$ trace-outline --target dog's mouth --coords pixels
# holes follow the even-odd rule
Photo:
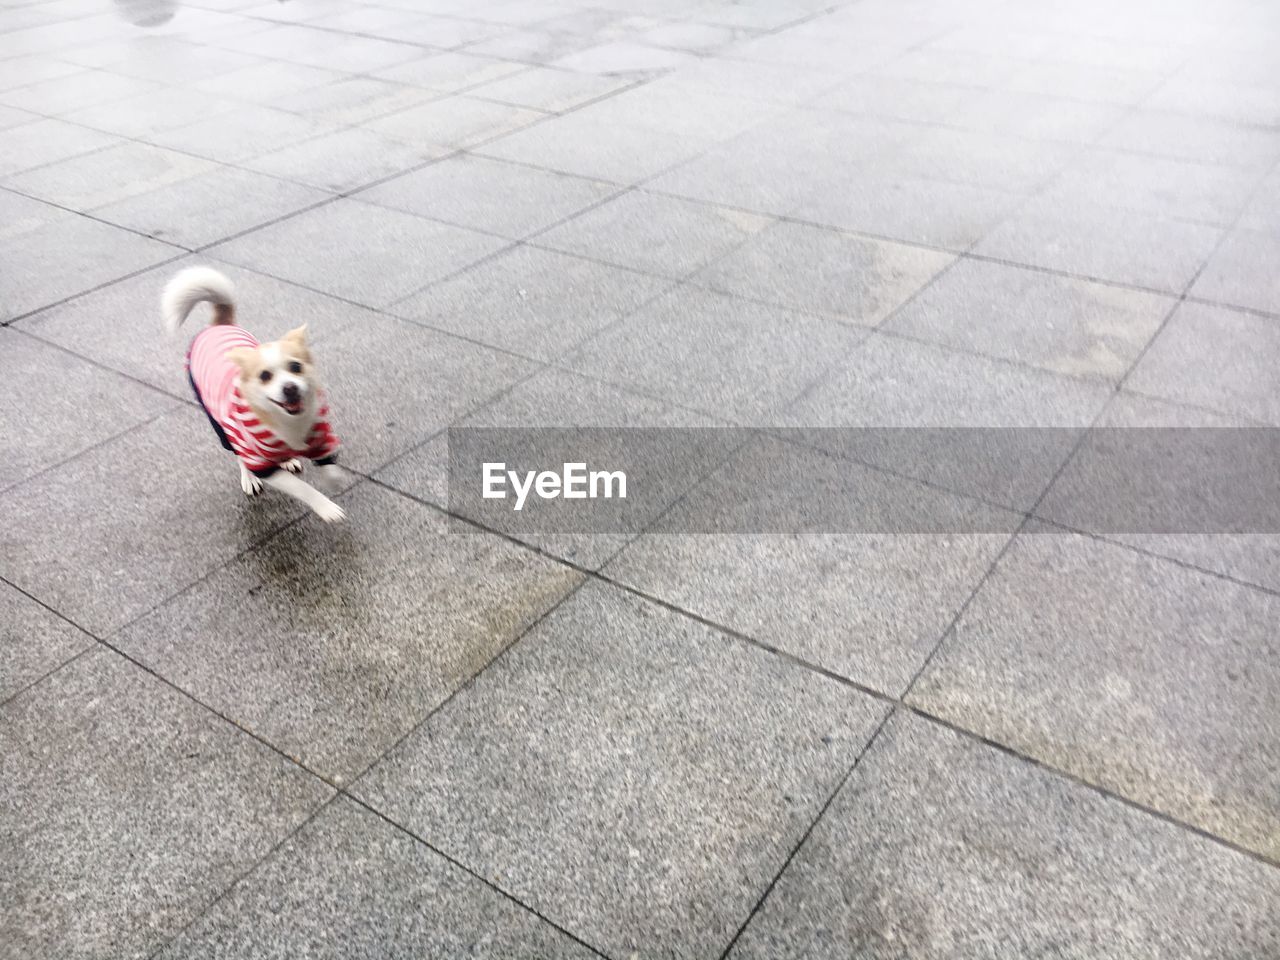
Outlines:
[[[288,414],[292,416],[296,416],[302,412],[304,406],[303,402],[300,398],[295,400],[273,400],[274,403]]]

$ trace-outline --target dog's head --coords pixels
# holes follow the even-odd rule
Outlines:
[[[279,340],[252,347],[240,347],[228,352],[227,358],[239,367],[241,393],[251,406],[270,411],[279,410],[287,419],[315,412],[315,402],[319,386],[306,338],[306,325],[285,333]]]

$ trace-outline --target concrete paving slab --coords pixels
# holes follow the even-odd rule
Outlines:
[[[2,184],[12,190],[74,210],[87,211],[134,196],[201,174],[218,171],[219,165],[203,159],[137,142],[125,142],[101,151],[56,162],[6,178]]]
[[[0,886],[9,909],[0,923],[7,956],[32,956],[145,958],[196,917],[232,882],[312,814],[333,793],[327,786],[123,658],[103,649],[82,657],[1,707],[0,738],[8,769],[0,789],[0,844],[6,867]]]
[[[848,78],[812,101],[812,106],[846,112],[856,115],[870,115],[923,123],[948,123],[961,105],[977,97],[979,92],[968,86],[932,83],[872,75],[859,75]]]
[[[1095,151],[1085,155],[1082,163],[1062,173],[1045,192],[1046,200],[1066,206],[1090,204],[1131,210],[1228,228],[1234,223],[1259,180],[1257,172],[1227,165],[1168,159],[1113,151]]]
[[[829,680],[804,672],[678,615],[605,586],[591,584],[546,619],[526,639],[354,786],[356,794],[554,921],[568,926],[610,956],[644,952],[702,956],[720,951],[868,738],[885,709],[879,703]]]
[[[1267,233],[1238,229],[1228,234],[1221,245],[1213,254],[1191,288],[1190,295],[1274,314],[1280,314],[1280,284],[1268,267],[1280,252],[1280,237]]]
[[[21,125],[44,119],[38,114],[0,104],[0,130],[8,130]]]
[[[693,54],[684,51],[622,40],[589,47],[551,61],[550,66],[591,74],[640,78],[661,73],[694,61]]]
[[[638,84],[615,95],[584,107],[574,115],[583,122],[594,122],[606,126],[617,124],[645,127],[659,133],[685,136],[695,140],[726,140],[787,113],[789,108],[784,105],[763,103],[739,96],[690,90],[680,86],[660,82]]]
[[[457,155],[395,178],[359,193],[357,199],[517,240],[557,223],[617,193],[619,188],[606,183],[468,155]]]
[[[623,185],[632,185],[696,156],[710,144],[708,140],[657,131],[637,124],[614,123],[606,127],[570,114],[547,120],[483,146],[477,151],[484,155],[578,175],[597,178]]]
[[[444,154],[444,149],[411,144],[359,128],[346,128],[260,155],[244,162],[246,166],[264,173],[317,187],[336,193],[347,193],[422,165]]]
[[[625,79],[601,77],[546,67],[529,67],[521,71],[483,84],[469,91],[472,96],[552,112],[561,112],[620,90],[628,84]]]
[[[91,129],[54,119],[44,119],[22,124],[7,132],[0,150],[0,178],[118,144],[120,139]]]
[[[6,90],[84,72],[84,68],[72,63],[40,56],[14,56],[0,62],[0,89]]]
[[[1273,359],[1280,347],[1280,330],[1273,320],[1222,307],[1188,302],[1180,306],[1133,372],[1126,385],[1137,392],[1177,402],[1196,404],[1222,414],[1280,426],[1280,384],[1276,381]]]
[[[0,94],[0,104],[25,110],[45,116],[60,116],[85,107],[147,93],[155,93],[163,90],[162,84],[119,75],[104,71],[94,73],[92,85],[85,83],[82,75],[76,74],[46,79],[9,89]]]
[[[340,499],[352,522],[342,529],[310,520],[283,533],[119,634],[118,646],[159,674],[336,784],[348,783],[487,664],[580,580],[579,574],[488,534],[451,532],[440,512],[367,484]],[[226,596],[240,597],[233,610],[226,607]]]
[[[1064,377],[1031,368],[874,333],[786,411],[783,421],[792,426],[820,428],[808,432],[811,444],[963,494],[1021,510],[1033,505],[1069,454],[1077,438],[1072,428],[1085,429],[1103,409],[1113,387],[1103,382]],[[987,429],[990,441],[1002,436],[993,428],[1060,428],[1046,431],[1013,431],[992,451],[973,441],[973,429]],[[884,432],[857,428],[908,428]]]
[[[767,301],[781,306],[838,317],[857,324],[874,327],[927,284],[954,259],[949,255],[936,251],[856,237],[836,231],[790,222],[777,222],[690,277],[692,283],[739,296]]]
[[[538,960],[551,956],[583,960],[597,955],[373,813],[344,797],[333,802],[220,902],[159,954],[160,960],[214,960],[232,953],[243,960],[305,956],[338,960],[355,956],[463,955],[469,953]]]
[[[17,401],[0,406],[0,490],[20,482],[67,459],[101,441],[173,409],[177,404],[152,390],[89,363],[79,357],[16,332],[0,328],[0,375]],[[39,410],[38,418],[30,417],[31,410]]]
[[[241,492],[235,458],[218,445],[205,415],[197,409],[183,408],[126,432],[51,471],[7,491],[0,502],[0,576],[49,605],[96,636],[105,636],[222,564],[301,513],[301,506],[279,495],[251,500]]]
[[[493,25],[492,35],[467,46],[467,52],[533,65],[545,65],[572,53],[590,47],[596,42],[593,36],[566,31],[562,32],[539,29],[514,28],[507,26],[503,28]]]
[[[194,83],[193,87],[208,93],[257,104],[263,104],[344,79],[346,75],[337,71],[274,60],[270,60],[202,79]]]
[[[768,424],[860,342],[866,333],[852,327],[804,314],[686,287],[674,291],[648,304],[623,324],[603,333],[563,361],[571,369],[658,396],[733,423]],[[715,356],[715,367],[705,361]],[[803,329],[804,337],[793,335]]]
[[[374,75],[380,79],[411,85],[443,94],[456,92],[520,73],[524,68],[520,64],[494,58],[478,56],[465,52],[432,52],[425,56],[378,71]]]
[[[947,124],[981,132],[1020,138],[1082,144],[1089,144],[1114,126],[1127,110],[1124,106],[1014,90],[998,89],[976,91],[955,106],[942,121]],[[1072,161],[1062,175],[1075,168]]]
[[[832,958],[856,955],[879,959],[905,955],[939,960],[958,954],[984,960],[1057,951],[1106,960],[1126,960],[1137,953],[1157,958],[1266,955],[1280,938],[1273,913],[1265,905],[1279,894],[1275,872],[1263,865],[984,745],[917,718],[895,717],[783,876],[730,955],[736,958]]]
[[[68,121],[127,138],[139,138],[189,123],[192,118],[212,117],[235,110],[236,102],[187,87],[175,87],[164,90],[144,92],[138,96],[96,104],[63,114]]]
[[[317,352],[330,402],[334,428],[344,440],[339,462],[365,473],[373,471],[540,368],[538,364],[405,321],[385,318],[352,326],[325,341]]]
[[[101,285],[126,274],[173,258],[184,252],[179,248],[44,204],[10,203],[11,194],[0,195],[0,208],[23,209],[21,221],[9,221],[0,236],[0,258],[5,264],[5,287],[0,303],[0,321],[8,321]]]
[[[667,403],[553,367],[530,376],[453,425],[457,427],[615,427],[643,429],[713,427],[722,425]],[[449,505],[449,446],[447,434],[440,434],[376,472],[376,480],[444,508]],[[514,531],[520,540],[581,567],[596,570],[633,538],[631,534],[616,532],[559,533],[539,531],[536,527],[528,532]],[[687,491],[687,485],[674,484],[667,500],[646,489],[645,503],[658,512]],[[708,433],[705,454],[708,470],[720,455],[715,436]],[[681,463],[677,480],[695,475],[693,463]],[[687,439],[681,443],[686,456],[692,456],[698,447]],[[735,438],[728,437],[724,453]],[[583,457],[591,452],[584,447]]]
[[[0,583],[0,620],[4,625],[0,630],[0,649],[6,666],[0,677],[0,702],[9,700],[25,688],[96,645],[93,638],[59,617],[55,613],[6,583]]]
[[[1079,149],[1072,145],[983,132],[933,127],[907,139],[901,150],[885,156],[880,165],[884,172],[903,177],[961,183],[1018,193],[1033,193],[1050,181],[1078,157]]]
[[[423,324],[533,358],[555,361],[595,335],[627,317],[671,286],[662,279],[535,247],[521,246],[500,254],[451,279],[436,283],[388,308],[391,312]]]
[[[796,189],[784,212],[800,219],[877,236],[958,251],[967,250],[1015,211],[1026,199],[1017,193],[974,185],[905,177],[881,172],[864,174],[815,189]]]
[[[1267,169],[1280,157],[1280,134],[1273,130],[1255,128],[1206,118],[1152,110],[1138,110],[1124,119],[1098,142],[1102,145],[1118,149],[1179,159],[1232,165],[1244,168]]]
[[[297,114],[253,103],[240,103],[229,112],[150,135],[147,140],[158,145],[224,163],[240,164],[255,157],[333,132],[332,125],[315,121]]]
[[[534,238],[534,244],[668,277],[681,278],[727,254],[774,222],[769,218],[641,191],[630,191]]]
[[[827,670],[893,697],[901,695],[1017,526],[1018,517],[818,452],[773,443],[748,446],[711,475],[604,568],[607,576]],[[780,532],[777,516],[807,502],[812,504],[811,524]],[[945,533],[922,532],[920,514],[951,522]]]
[[[329,193],[285,180],[231,167],[223,167],[92,210],[94,216],[146,235],[192,249],[203,247],[313,206],[328,199]]]
[[[213,317],[208,305],[198,305],[179,332],[171,337],[163,332],[159,304],[160,292],[171,277],[186,266],[207,265],[223,272],[233,283],[237,302],[237,322],[262,342],[268,342],[305,322],[313,346],[348,324],[362,325],[383,319],[372,311],[203,255],[193,255],[133,276],[29,317],[21,322],[22,330],[190,402],[195,402],[185,373],[184,358],[191,340]],[[324,352],[322,344],[317,351],[323,370]]]
[[[1280,174],[1274,172],[1263,179],[1245,207],[1238,222],[1238,226],[1242,229],[1270,234],[1274,236],[1280,235]]]
[[[1065,209],[1047,196],[1019,208],[974,247],[974,253],[1016,263],[1042,267],[1089,279],[1109,281],[1179,294],[1191,283],[1224,234],[1220,228],[1099,205],[1079,204]]]
[[[660,192],[781,215],[789,213],[801,201],[815,192],[819,184],[831,186],[830,194],[841,195],[854,170],[858,181],[870,175],[866,167],[882,155],[894,153],[910,136],[919,136],[919,125],[876,117],[857,117],[835,111],[802,110],[770,116],[724,143],[708,144],[705,153],[653,179],[647,186]]]
[[[1037,509],[1037,515],[1074,530],[1081,530],[1271,590],[1280,590],[1280,535],[1264,531],[1263,521],[1269,510],[1265,485],[1254,515],[1260,521],[1243,533],[1209,529],[1203,520],[1188,520],[1181,531],[1168,518],[1158,525],[1149,519],[1166,505],[1210,502],[1213,497],[1190,492],[1203,489],[1206,478],[1214,476],[1214,443],[1208,431],[1258,427],[1251,421],[1218,415],[1207,411],[1121,392],[1110,403],[1097,425],[1107,431],[1087,436]],[[1166,454],[1157,469],[1133,470],[1132,445],[1126,445],[1122,427],[1162,432]],[[1138,442],[1152,465],[1159,446],[1145,432]],[[1236,476],[1252,467],[1239,459],[1235,464],[1222,464],[1221,476]],[[1239,521],[1249,519],[1236,494],[1232,496],[1233,510]],[[1265,450],[1265,439],[1255,434],[1257,450]],[[1106,523],[1107,516],[1119,517],[1121,523]],[[1165,532],[1142,532],[1163,526]],[[1243,443],[1235,451],[1248,449]]]
[[[110,71],[119,74],[171,85],[180,84],[184,86],[202,79],[260,63],[261,59],[214,48],[184,38],[144,34],[86,45],[78,45],[61,52],[60,56],[69,62]]]
[[[356,124],[427,102],[439,94],[407,84],[388,81],[366,76],[341,76],[334,82],[312,85],[286,93],[268,101],[268,105],[319,121],[336,125]]]
[[[1275,596],[1085,537],[1051,532],[1025,532],[1011,546],[909,696],[910,702],[959,725],[1138,802],[1205,829],[1274,860],[1280,852],[1280,788],[1275,775],[1280,738],[1274,634],[1269,627],[1280,613]],[[1086,609],[1077,602],[1081,594],[1092,598]],[[1188,675],[1197,677],[1192,691],[1184,681]]]
[[[417,145],[450,150],[474,146],[527,126],[545,118],[545,112],[460,95],[453,97],[435,100],[366,122],[364,126],[377,133]]]
[[[340,200],[210,249],[212,255],[372,307],[384,307],[504,247],[503,240],[396,211],[347,199]],[[351,243],[353,236],[361,238],[359,245]]]
[[[1055,373],[1118,380],[1131,368],[1177,302],[1172,298],[995,263],[962,259],[909,302],[883,326],[887,331],[990,356],[1026,363]]]

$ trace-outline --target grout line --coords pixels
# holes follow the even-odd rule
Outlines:
[[[861,762],[878,739],[892,717],[896,715],[898,707],[894,706],[887,710],[869,738],[831,792],[813,820],[792,848],[783,863],[758,898],[719,956],[720,960],[726,960],[741,937],[768,899],[779,882],[847,783],[852,777]]]
[[[342,790],[343,796],[365,809],[398,831],[408,836],[448,862],[480,882],[498,894],[599,957],[610,960],[609,956],[566,927],[561,925],[504,889],[496,883],[428,841],[416,832],[394,820],[367,802]]]
[[[101,648],[96,638],[88,635],[89,640],[86,646],[73,655],[55,665],[0,699],[0,711],[8,704],[47,679],[87,655],[97,651]],[[63,622],[74,627],[83,633],[82,629],[62,617],[45,604],[31,596],[0,577],[0,582],[37,603]]]
[[[7,494],[16,489],[62,468],[110,444],[146,427],[179,409],[178,407],[172,407],[142,419],[85,447],[75,450],[53,463],[48,464],[6,486],[0,488],[0,496]]]
[[[903,702],[902,708],[926,720],[939,725],[967,739],[996,750],[1003,754],[1082,787],[1095,794],[1187,832],[1220,847],[1272,868],[1280,869],[1280,861],[1210,832],[1205,829],[1181,820],[1156,808],[1113,791],[1109,788],[1089,781],[1080,776],[1024,753],[1015,748],[960,726],[954,722],[918,706]]]
[[[1198,268],[1182,289],[1177,301],[1156,331],[1148,340],[1131,365],[1116,385],[1117,392],[1124,388],[1127,381],[1171,322],[1173,317],[1186,301],[1190,292],[1201,275],[1221,249],[1227,240],[1235,231],[1253,199],[1263,187],[1268,176],[1274,171],[1280,168],[1280,160],[1277,160],[1259,180],[1248,194],[1230,225],[1224,230],[1213,247],[1202,260]]]
[[[1124,290],[1170,298],[1178,298],[1178,291],[1117,280],[985,254],[975,253],[972,248],[982,241],[986,234],[962,248],[942,246],[895,236],[798,217],[792,214],[747,207],[661,189],[648,185],[650,181],[703,157],[708,150],[628,185],[632,189],[697,205],[734,211],[857,238],[945,254],[960,259],[992,263],[1038,273]],[[498,160],[542,171],[611,183],[620,187],[627,187],[626,182],[606,179],[594,174],[589,177],[533,162],[483,153],[473,146],[467,150],[490,160]],[[1041,195],[1042,190],[1024,194],[1008,194],[1017,202],[1007,215],[994,223],[987,233],[1014,215],[1022,206]],[[1269,312],[1205,298],[1193,298],[1198,301],[1244,312],[1250,312],[1280,320],[1280,312]],[[970,186],[964,183],[917,178],[931,182],[961,186]],[[1228,232],[1231,228],[1216,224],[1201,224]],[[710,149],[730,143],[733,139],[713,143]]]
[[[92,367],[122,378],[161,397],[177,401],[187,401],[193,398],[178,395],[131,374],[117,369],[93,357],[78,352],[60,343],[41,336],[36,332],[40,327],[20,326],[11,326],[12,333],[44,346],[50,347]]]
[[[544,611],[519,630],[498,652],[473,674],[460,684],[439,703],[425,714],[384,750],[367,763],[361,770],[348,779],[342,788],[344,792],[350,791],[375,766],[394,752],[437,714],[443,710],[465,691],[470,689],[486,671],[499,661],[505,658],[521,641],[555,613],[587,584],[591,578],[583,576]]]
[[[1028,517],[1039,525],[1052,526],[1069,533],[1125,549],[1152,559],[1169,563],[1201,575],[1231,583],[1264,594],[1280,597],[1280,588],[1245,580],[1231,574],[1201,566],[1193,562],[1170,555],[1162,554],[1148,548],[1120,539],[1117,535],[1097,532],[1082,528],[1038,514],[1034,514]]]
[[[932,288],[959,263],[959,258],[955,258],[936,272],[919,287],[882,317],[873,327],[859,327],[868,333],[856,342],[845,354],[797,393],[793,399],[779,410],[779,415],[785,418],[793,415],[792,411],[804,403],[819,388],[829,383],[844,370],[844,363],[859,354],[868,342],[872,341],[876,333],[893,336],[884,328],[927,291]],[[845,325],[857,326],[851,322]]]
[[[275,225],[343,199],[360,199],[354,195],[385,183],[416,172],[430,166],[458,156],[468,154],[473,150],[523,130],[533,127],[542,122],[563,116],[641,85],[644,81],[610,91],[598,97],[553,112],[537,111],[544,114],[527,124],[511,129],[503,130],[491,136],[482,138],[451,149],[447,148],[445,153],[425,159],[423,162],[341,191],[324,191],[332,194],[306,206],[209,242],[192,247],[94,216],[89,212],[78,210],[41,197],[27,194],[12,187],[0,184],[0,189],[97,222],[173,247],[181,252],[169,259],[130,274],[122,276],[55,302],[41,305],[35,309],[2,322],[0,326],[6,326],[47,309],[136,275],[150,269],[181,258],[186,255],[205,252],[218,245],[230,242],[255,232]],[[84,153],[62,158],[30,169],[35,169],[52,164],[83,159],[99,152],[116,148],[127,142],[138,143],[154,149],[167,150],[196,158],[223,168],[233,169],[255,175],[262,176],[311,189],[324,189],[302,181],[263,172],[240,164],[217,160],[187,151],[179,150],[136,137],[125,136],[54,115],[44,114],[33,111],[25,111],[37,118],[55,120],[118,138],[123,143],[111,144]],[[429,97],[421,103],[365,118],[355,123],[347,124],[332,124],[334,131],[320,133],[288,146],[298,146],[343,130],[364,129],[369,121],[415,109],[427,103],[441,102],[457,96],[465,96],[469,91],[480,88],[492,80],[485,80],[447,92],[443,92],[410,84],[400,84],[406,88],[423,90],[428,93],[440,94],[434,97]],[[145,191],[138,196],[145,196],[203,176],[214,171],[207,171],[167,184],[163,184],[152,190]],[[371,71],[352,74],[330,82],[334,84],[355,78],[371,78]],[[583,177],[558,171],[547,171],[563,176],[608,183],[609,181],[597,178]],[[407,211],[401,211],[432,222],[448,223]],[[490,234],[506,241],[511,238],[496,234]],[[483,157],[484,159],[505,162],[498,158]],[[289,62],[267,58],[268,62]],[[489,232],[467,227],[475,232],[484,233]],[[180,125],[171,129],[182,129]],[[163,130],[155,133],[164,133],[169,131]],[[126,100],[132,97],[124,97],[120,100]],[[257,157],[245,158],[251,161]]]
[[[1126,385],[1115,389],[1118,396],[1136,397],[1152,401],[1161,405],[1185,409],[1215,416],[1219,418],[1239,421],[1248,426],[1275,428],[1277,424],[1255,418],[1236,412],[1228,412],[1191,401],[1149,393]]]
[[[198,908],[188,921],[182,925],[171,934],[167,934],[156,949],[147,954],[147,960],[155,960],[163,955],[169,946],[200,921],[214,908],[232,894],[243,881],[274,857],[280,849],[296,837],[334,803],[337,798],[342,795],[340,791],[335,791],[258,858],[230,880],[225,887],[206,903]]]
[[[711,150],[732,142],[748,131],[743,131],[723,140],[717,140],[695,156],[675,163],[643,178],[632,185],[595,176],[586,177],[573,173],[524,161],[501,157],[496,157],[483,153],[483,147],[512,135],[531,128],[547,120],[560,117],[592,104],[611,98],[652,81],[651,78],[620,89],[608,92],[592,100],[577,104],[558,112],[550,113],[531,122],[514,129],[501,131],[493,136],[458,147],[442,155],[430,158],[419,164],[334,194],[307,206],[226,236],[193,248],[177,244],[173,241],[94,217],[90,214],[57,204],[39,197],[24,194],[10,187],[0,187],[16,194],[30,198],[87,218],[130,232],[149,239],[176,247],[187,252],[202,252],[220,244],[226,243],[321,207],[340,199],[348,198],[359,200],[356,194],[457,156],[473,154],[484,159],[509,163],[563,176],[592,180],[602,183],[610,183],[620,188],[619,196],[632,190],[636,190],[671,197],[695,204],[742,211],[759,217],[772,218],[777,221],[790,222],[838,233],[944,253],[961,258],[995,263],[1003,265],[1112,287],[1168,297],[1178,295],[1174,292],[1164,289],[1123,282],[1005,259],[988,255],[972,253],[972,249],[982,240],[979,238],[962,250],[909,241],[885,235],[839,227],[834,225],[811,221],[784,214],[764,213],[756,209],[730,205],[653,189],[645,185],[650,181],[664,174],[694,161],[705,155]],[[265,176],[312,189],[316,189],[315,185],[285,177],[269,174],[233,163],[215,160],[196,154],[187,154],[198,159],[257,175]],[[1057,178],[1069,171],[1065,168],[1041,184],[1037,189],[1023,195],[1023,200],[1012,208],[1007,216],[1003,217],[999,222],[1003,222],[1016,214],[1016,211],[1036,197],[1043,194]],[[1229,303],[1202,298],[1196,298],[1196,302],[1202,302],[1225,308],[1274,317],[1280,320],[1280,314],[1269,314],[1265,312],[1237,306]],[[428,99],[425,103],[438,102],[454,96],[465,95],[467,91],[477,89],[492,81],[484,81],[474,85],[461,88],[457,91],[442,94],[434,99]],[[82,124],[76,124],[98,132],[107,133],[123,140],[137,142],[148,146],[169,150],[174,148],[161,146],[142,139],[126,137]],[[571,215],[558,223],[534,232],[523,239],[528,241],[577,215]],[[0,325],[7,325],[41,310],[57,305],[56,303],[42,306],[36,310],[11,319]],[[353,124],[337,125],[337,130],[363,128],[363,124],[374,117]],[[66,160],[80,159],[105,149],[112,149],[111,145],[86,153],[63,159]],[[379,116],[389,116],[422,106],[422,104],[415,104]],[[436,222],[449,223],[398,208],[390,208]],[[63,122],[74,123],[55,116],[36,114],[47,119],[57,119]],[[303,138],[301,144],[330,134],[322,133],[312,138]],[[368,77],[369,72],[350,75],[347,79],[355,77]],[[1091,142],[1077,144],[1083,150],[1090,146]],[[173,186],[173,184],[166,184],[156,188],[157,191]],[[470,227],[463,227],[477,232],[486,233],[490,232]],[[177,184],[203,175],[196,174],[191,178],[185,178]],[[511,239],[504,235],[490,234],[501,239]],[[1252,195],[1262,186],[1260,181],[1254,188]],[[1235,225],[1228,227],[1217,227],[1229,232]],[[72,296],[80,296],[93,290],[89,290]],[[595,207],[589,207],[579,213],[584,213]],[[416,88],[438,93],[427,88]],[[1208,260],[1200,266],[1202,271]],[[59,163],[65,161],[59,160],[50,163]],[[1219,246],[1224,238],[1219,237]],[[1237,215],[1237,222],[1243,212]],[[155,191],[147,191],[143,196]],[[1184,289],[1183,300],[1187,296]],[[336,80],[331,83],[344,82]],[[175,150],[181,154],[185,151]],[[458,224],[449,224],[455,226],[463,226]],[[798,109],[805,109],[803,105]]]
[[[1011,547],[1025,531],[1030,521],[1048,494],[1055,486],[1061,476],[1072,462],[1095,426],[1100,422],[1109,406],[1109,402],[1100,407],[1089,425],[1081,430],[1072,447],[1042,489],[1035,502],[1024,512],[1022,521],[1006,542],[972,591],[966,599],[914,674],[900,698],[905,703],[917,683],[925,673],[955,630],[966,611],[994,573]]]
[[[106,288],[141,275],[147,272],[177,262],[190,254],[186,252],[180,252],[171,257],[147,265],[131,272],[69,295],[58,300],[45,304],[0,323],[0,327],[9,327],[45,311],[64,305],[74,300],[90,295]]]

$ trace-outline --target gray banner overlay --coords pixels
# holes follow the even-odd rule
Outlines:
[[[535,533],[878,533],[977,533],[1013,531],[1027,513],[1077,529],[1103,534],[1267,534],[1280,532],[1280,430],[1269,428],[808,428],[757,430],[730,428],[461,428],[448,433],[448,506],[452,513],[513,536]]]

